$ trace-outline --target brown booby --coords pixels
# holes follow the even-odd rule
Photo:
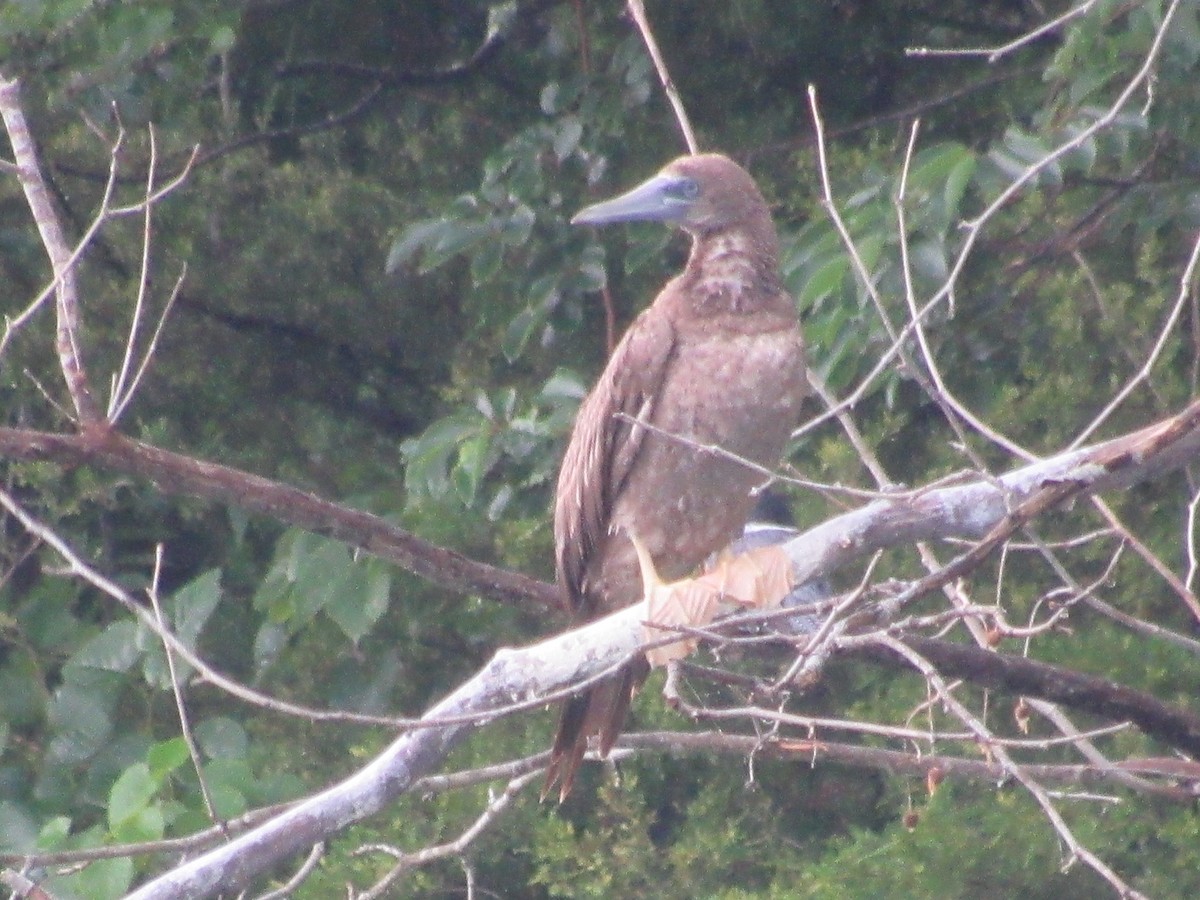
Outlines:
[[[642,600],[643,586],[631,533],[646,546],[659,573],[668,580],[685,576],[738,535],[752,505],[752,491],[766,480],[762,472],[705,448],[716,446],[763,467],[777,465],[807,392],[803,345],[793,301],[780,284],[777,235],[766,202],[750,175],[723,154],[680,157],[629,193],[582,209],[571,222],[592,225],[644,220],[673,223],[690,234],[692,246],[685,270],[670,281],[628,329],[578,413],[557,483],[554,517],[557,580],[576,620],[588,621]],[[570,790],[590,737],[596,736],[600,756],[606,756],[622,728],[632,696],[649,670],[643,657],[565,702],[554,743],[545,792],[558,782],[562,799]]]

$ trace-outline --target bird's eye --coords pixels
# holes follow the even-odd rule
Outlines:
[[[696,198],[700,191],[700,187],[697,181],[691,178],[681,178],[678,187],[679,196],[685,199],[691,200]]]

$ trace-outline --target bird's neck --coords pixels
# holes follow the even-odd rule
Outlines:
[[[772,229],[764,234],[748,229],[731,229],[715,233],[696,235],[686,269],[683,276],[696,314],[705,315],[752,312],[766,303],[772,303],[780,292],[776,242]]]

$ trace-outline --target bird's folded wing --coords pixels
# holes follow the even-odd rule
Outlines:
[[[563,461],[556,494],[555,539],[558,568],[576,617],[587,619],[603,611],[590,608],[583,581],[590,561],[608,534],[613,507],[636,460],[647,431],[621,416],[646,422],[652,414],[675,350],[676,336],[669,320],[651,308],[635,321],[615,350],[604,374],[582,405]]]

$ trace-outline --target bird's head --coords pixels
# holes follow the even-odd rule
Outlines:
[[[756,225],[764,218],[769,222],[769,213],[766,203],[752,178],[735,162],[720,154],[703,154],[677,158],[647,181],[618,197],[586,207],[572,218],[572,224],[600,225],[631,221],[658,221],[675,224],[694,235],[710,234],[732,228]]]

